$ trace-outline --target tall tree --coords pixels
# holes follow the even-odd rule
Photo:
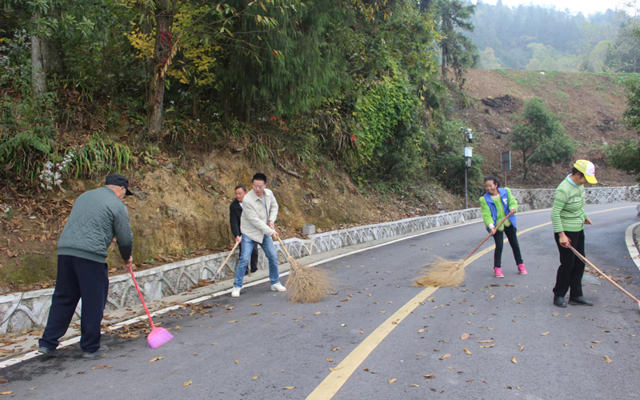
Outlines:
[[[471,19],[475,11],[476,5],[472,4],[467,4],[461,0],[439,0],[436,4],[436,11],[439,24],[439,32],[443,35],[440,42],[441,54],[441,64],[443,81],[445,80],[448,66],[453,68],[457,78],[460,78],[463,72],[469,67],[473,66],[476,61],[476,48],[473,43],[463,32],[473,32],[474,28]]]
[[[550,164],[569,160],[575,150],[575,145],[570,137],[565,132],[564,127],[557,116],[547,109],[542,100],[537,98],[526,101],[524,110],[517,123],[513,128],[513,132],[510,138],[513,150],[521,150],[524,174],[523,179],[526,180],[530,164]]]

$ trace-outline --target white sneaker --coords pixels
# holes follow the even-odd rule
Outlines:
[[[279,281],[278,283],[274,284],[271,285],[271,291],[284,292],[288,291],[287,290]]]
[[[232,290],[231,295],[231,297],[239,297],[240,295],[241,288],[234,287]]]

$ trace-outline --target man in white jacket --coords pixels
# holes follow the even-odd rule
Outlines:
[[[274,229],[274,222],[276,221],[279,207],[272,191],[266,188],[267,178],[263,173],[256,173],[252,179],[252,190],[247,193],[243,200],[243,210],[241,218],[242,236],[242,249],[239,262],[236,268],[232,297],[239,297],[247,267],[254,248],[257,244],[261,246],[269,262],[269,275],[272,291],[285,292],[286,288],[279,282],[279,274],[278,261],[273,240],[277,240],[279,236]]]

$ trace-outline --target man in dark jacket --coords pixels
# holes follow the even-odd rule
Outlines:
[[[242,251],[242,235],[240,227],[243,207],[243,199],[246,194],[246,187],[240,185],[235,188],[235,200],[230,205],[230,221],[231,229],[239,248],[239,255]],[[257,245],[253,251],[251,257],[250,269],[252,273],[257,271],[258,253]]]
[[[85,358],[92,358],[104,354],[109,347],[100,345],[101,334],[100,329],[107,298],[109,282],[106,260],[108,248],[113,240],[117,243],[121,255],[127,267],[132,264],[133,235],[130,227],[128,210],[122,199],[131,193],[128,189],[129,182],[123,175],[112,174],[106,177],[105,186],[86,192],[77,198],[58,242],[58,275],[47,324],[42,337],[39,342],[39,352],[55,357],[59,340],[66,332],[78,303],[82,298],[81,317],[81,337],[80,344]]]

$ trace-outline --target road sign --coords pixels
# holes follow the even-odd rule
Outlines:
[[[506,152],[502,152],[501,155],[501,171],[510,171],[511,169],[511,153],[512,152],[508,151]]]

